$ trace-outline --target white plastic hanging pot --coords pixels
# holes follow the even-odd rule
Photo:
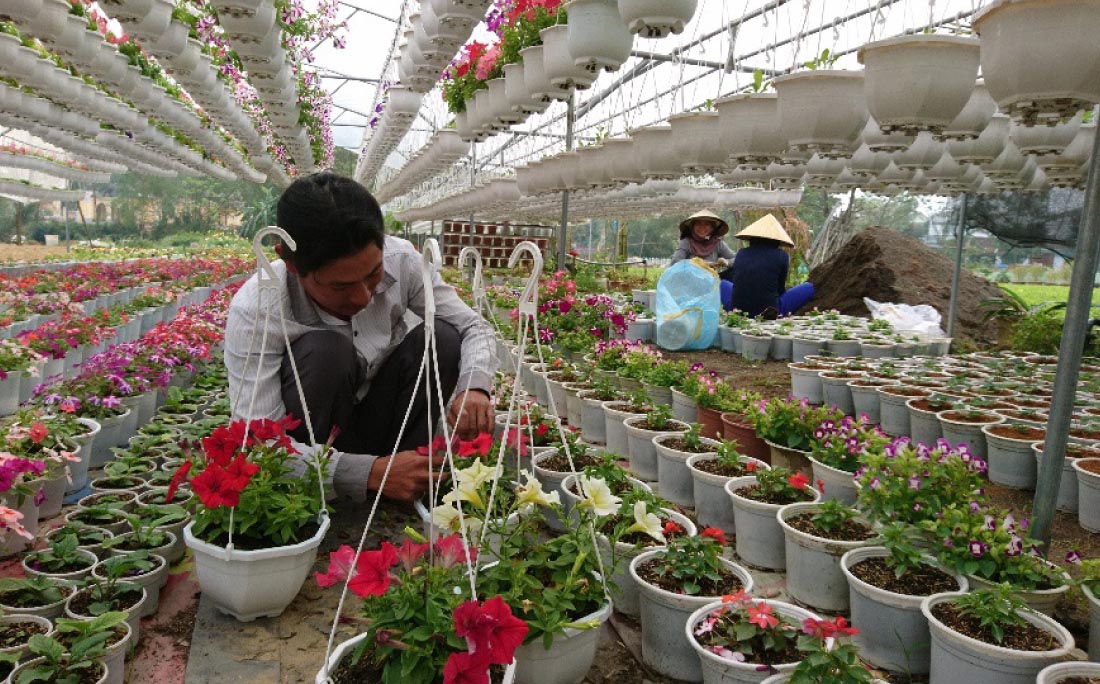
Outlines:
[[[698,0],[618,0],[618,9],[623,20],[628,24],[630,31],[646,38],[665,38],[669,33],[680,34],[691,20],[697,8]]]
[[[681,164],[673,142],[672,126],[666,125],[653,125],[634,130],[631,134],[634,141],[633,149],[637,168],[645,179],[678,179],[682,174]]]
[[[551,100],[555,89],[551,84],[546,74],[544,54],[545,48],[542,44],[526,48],[520,51],[524,72],[524,83],[530,98],[537,102],[541,102],[547,105]]]
[[[981,37],[981,64],[984,79],[991,95],[1002,111],[1017,121],[1027,125],[1071,118],[1074,114],[1100,101],[1100,43],[1093,39],[1100,31],[1100,12],[1093,0],[996,0],[976,14],[972,20],[973,29]]]
[[[720,145],[729,156],[731,165],[739,165],[749,169],[762,169],[780,157],[787,147],[787,139],[783,136],[779,121],[777,94],[771,93],[753,93],[736,95],[718,100],[715,105],[721,120]]]
[[[1021,153],[1026,155],[1047,156],[1055,156],[1061,154],[1072,141],[1077,134],[1081,126],[1083,115],[1079,113],[1066,122],[1049,125],[1040,125],[1028,126],[1017,123],[1012,124],[1009,131],[1009,135]]]
[[[633,42],[633,35],[619,13],[616,0],[572,0],[564,5],[568,13],[568,48],[576,65],[595,73],[601,70],[616,71],[629,57]]]
[[[611,171],[612,182],[625,184],[644,181],[635,162],[634,148],[635,144],[632,138],[623,137],[621,138],[612,138],[604,141],[604,147],[610,159]]]
[[[704,111],[700,112],[687,112],[674,115],[668,119],[671,126],[674,149],[684,172],[691,174],[703,174],[725,170],[729,156],[723,146],[714,143],[720,139],[721,127],[720,115],[716,112]]]
[[[595,79],[596,74],[581,66],[576,65],[569,48],[569,26],[560,24],[543,29],[539,33],[543,41],[543,59],[545,74],[552,87],[550,96],[555,99],[566,100],[572,89],[584,90],[591,86]]]
[[[975,138],[982,132],[997,111],[997,106],[990,95],[983,80],[979,79],[974,86],[969,100],[963,109],[948,126],[941,131],[939,137],[950,140],[959,140]]]
[[[280,615],[298,594],[316,559],[317,550],[330,525],[329,517],[324,513],[317,531],[311,538],[297,544],[250,551],[231,550],[208,543],[193,536],[191,522],[184,530],[185,541],[193,553],[199,583],[203,593],[219,611],[232,616],[241,621],[249,621],[261,617]]]
[[[944,149],[944,144],[934,139],[931,133],[927,132],[918,133],[915,141],[909,148],[894,155],[893,159],[899,168],[910,171],[930,169],[941,159]]]
[[[856,149],[856,143],[866,124],[868,116],[863,90],[863,72],[841,70],[817,70],[800,72],[778,77],[773,82],[778,94],[781,129],[789,147],[799,151],[816,153],[829,158],[845,157]]]
[[[997,181],[1002,180],[1013,180],[1018,176],[1027,164],[1029,158],[1022,154],[1010,138],[1005,141],[1004,146],[999,155],[990,163],[982,165],[982,170],[985,175]]]
[[[1008,138],[1010,121],[1006,115],[995,115],[977,138],[973,138],[960,140],[954,139],[947,141],[947,149],[954,159],[960,162],[976,164],[991,163],[1001,153]]]
[[[522,117],[531,114],[544,111],[549,104],[532,98],[526,86],[525,77],[525,66],[521,63],[515,63],[504,66],[505,91],[511,109]]]
[[[864,90],[867,107],[882,131],[888,133],[898,131],[912,134],[926,129],[937,133],[949,125],[962,111],[968,102],[975,85],[979,63],[979,40],[960,36],[918,34],[892,38],[863,45],[857,53],[860,63],[864,65]]]

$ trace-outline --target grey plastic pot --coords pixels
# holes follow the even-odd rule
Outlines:
[[[886,386],[877,389],[879,396],[880,426],[883,431],[892,436],[908,436],[911,430],[910,419],[910,414],[907,403],[913,396],[895,394],[888,391],[892,386]]]
[[[672,388],[672,398],[673,417],[681,421],[689,423],[694,422],[697,416],[697,405],[694,398],[682,392],[675,388]]]
[[[542,639],[520,646],[515,653],[516,669],[515,684],[579,684],[591,668],[596,656],[601,627],[610,617],[612,610],[611,603],[605,603],[599,610],[580,619],[576,623],[588,623],[595,621],[596,627],[588,629],[565,628],[564,633],[555,635],[550,649],[543,648]]]
[[[1062,571],[1064,582],[1061,586],[1044,590],[1032,590],[1014,589],[1013,593],[1031,609],[1049,616],[1053,616],[1056,606],[1069,591],[1072,581],[1069,575]],[[975,575],[967,575],[967,579],[973,589],[989,588],[993,586],[991,582]],[[1047,561],[1042,562],[1048,566],[1058,570],[1056,565]]]
[[[1095,462],[1099,459],[1075,459],[1072,466],[1076,473],[1078,488],[1078,521],[1080,526],[1089,532],[1100,532],[1100,476],[1083,468],[1083,464]]]
[[[866,380],[848,381],[852,395],[854,416],[858,416],[863,414],[867,415],[869,422],[877,425],[880,421],[880,395],[877,391],[877,387],[892,384],[898,384],[898,381],[877,381],[875,385],[859,385],[855,382],[866,382]]]
[[[996,426],[982,426],[987,446],[988,476],[991,482],[1015,489],[1034,489],[1036,484],[1037,466],[1032,446],[1039,440],[1026,440],[1009,438],[991,432]]]
[[[924,398],[919,397],[909,399],[906,403],[909,414],[909,422],[910,426],[909,435],[914,443],[922,442],[928,445],[934,445],[943,435],[942,426],[938,417],[938,411],[929,410],[916,407],[914,403]]]
[[[834,499],[846,505],[853,506],[859,493],[852,473],[827,465],[815,459],[811,455],[810,459],[813,473],[813,481],[819,488],[822,500]]]
[[[870,585],[854,575],[849,568],[865,560],[878,557],[886,557],[890,554],[885,548],[871,546],[848,551],[841,559],[841,568],[848,583],[851,618],[852,624],[859,625],[860,632],[852,638],[864,661],[874,666],[891,671],[912,674],[925,674],[929,671],[931,658],[928,622],[921,611],[921,604],[925,597],[899,594]],[[970,587],[964,576],[953,575],[961,591],[965,591]],[[947,569],[928,557],[926,563],[952,575]]]
[[[619,613],[637,618],[640,612],[639,586],[629,572],[630,562],[641,553],[660,547],[643,547],[617,542],[613,556],[608,540],[602,535],[596,535],[596,542],[602,557],[609,560],[614,557],[616,561],[616,566],[611,578],[612,582],[618,589],[618,593],[613,595],[614,608]],[[662,510],[671,520],[684,527],[688,536],[697,536],[698,530],[691,520],[679,513],[668,509]]]
[[[637,412],[621,410],[626,406],[630,406],[630,402],[624,401],[610,401],[603,404],[605,423],[606,451],[622,456],[628,456],[628,445],[626,431],[623,421],[627,418],[639,415]]]
[[[680,451],[666,446],[665,442],[681,435],[677,434],[662,434],[651,438],[657,453],[657,477],[661,497],[681,506],[695,507],[693,479],[687,464],[688,460],[697,453]],[[716,453],[721,443],[712,439],[700,438],[701,444],[711,447],[711,451],[701,453]]]
[[[1072,662],[1065,662],[1049,665],[1040,671],[1036,677],[1035,684],[1060,684],[1064,681],[1071,678],[1080,678],[1086,681],[1090,679],[1100,679],[1100,662],[1076,661]]]
[[[1019,611],[1019,615],[1033,625],[1054,635],[1061,646],[1048,651],[1023,651],[990,644],[958,633],[937,619],[932,611],[936,605],[956,599],[962,593],[943,593],[924,598],[920,610],[928,622],[931,638],[931,655],[930,682],[957,682],[969,684],[1033,684],[1039,672],[1048,665],[1064,660],[1074,646],[1073,636],[1063,626],[1048,616],[1029,610]]]
[[[826,346],[825,340],[817,337],[804,337],[796,336],[792,338],[792,360],[795,362],[801,362],[807,356],[820,353]]]
[[[1076,471],[1073,466],[1076,459],[1071,457],[1067,454],[1063,462],[1056,506],[1056,510],[1077,514],[1079,502],[1079,488]],[[1032,444],[1037,469],[1041,466],[1043,455],[1043,442]]]
[[[985,434],[982,429],[986,426],[1003,422],[1004,418],[990,412],[986,421],[981,423],[970,423],[952,419],[953,411],[943,411],[938,414],[940,420],[944,438],[954,446],[963,443],[968,444],[971,454],[986,461],[988,452]]]
[[[558,450],[554,449],[535,455],[532,459],[532,468],[535,477],[540,483],[546,492],[557,492],[564,505],[568,500],[563,484],[565,478],[573,473],[569,472],[559,472],[541,467],[540,463],[544,460],[558,454]],[[546,524],[553,529],[560,532],[566,529],[564,523],[554,511],[547,511],[545,517]]]
[[[701,461],[712,460],[717,457],[712,454],[699,454],[688,458],[687,463],[693,482],[693,496],[698,522],[705,527],[716,527],[731,535],[735,533],[735,514],[730,497],[725,490],[725,483],[735,478],[706,472],[695,467]],[[755,461],[758,468],[767,469],[769,465],[757,459],[742,457],[742,462]]]
[[[846,373],[842,371],[825,371],[820,373],[822,383],[824,404],[834,405],[846,415],[854,415],[855,411],[851,389],[847,383],[858,377],[854,374]]]
[[[809,534],[794,528],[786,521],[797,516],[818,511],[821,506],[816,503],[798,503],[781,507],[776,514],[784,535],[787,576],[787,590],[791,597],[800,603],[825,612],[847,613],[850,605],[848,583],[840,567],[840,559],[846,553],[854,549],[871,546],[875,542],[874,538],[863,541],[843,541],[829,540]]]
[[[658,477],[657,453],[653,438],[660,435],[675,434],[683,434],[688,428],[688,424],[678,421],[674,421],[674,429],[657,431],[646,429],[637,425],[646,421],[646,416],[636,416],[624,420],[628,444],[628,456],[631,470],[638,478],[649,481],[656,481]]]
[[[701,665],[703,684],[757,684],[769,678],[770,671],[766,669],[762,671],[758,663],[740,662],[717,655],[700,645],[694,635],[695,629],[704,619],[725,606],[724,602],[718,601],[699,608],[689,617],[685,626],[685,636],[697,654]],[[820,616],[806,609],[790,603],[774,600],[764,599],[757,602],[767,604],[773,609],[773,613],[783,617],[792,625],[799,626],[807,619],[821,620]],[[788,673],[798,666],[797,662],[773,665],[775,672]]]
[[[792,359],[793,351],[793,340],[791,335],[787,334],[774,334],[772,337],[770,353],[770,357],[776,360],[784,360],[788,361]]]
[[[761,502],[744,497],[737,493],[741,488],[748,487],[756,483],[756,476],[734,478],[725,484],[725,489],[732,502],[735,514],[736,553],[739,559],[751,566],[765,569],[782,571],[786,566],[786,558],[784,536],[777,517],[781,505]],[[809,488],[813,495],[812,503],[818,501],[820,496],[816,490]]]
[[[803,399],[812,404],[821,404],[823,400],[823,384],[819,375],[821,368],[801,368],[797,363],[787,364],[791,374],[791,395],[797,399]],[[798,339],[795,339],[795,345],[797,350]]]
[[[767,361],[772,345],[772,335],[751,335],[742,333],[741,340],[741,353],[744,358],[750,361]]]
[[[568,424],[572,427],[580,427],[582,423],[584,403],[579,397],[579,392],[586,389],[585,385],[574,383],[566,383],[564,386],[566,390],[566,414]]]
[[[1089,618],[1089,633],[1088,654],[1089,660],[1100,662],[1100,599],[1091,590],[1087,585],[1083,584],[1081,588],[1087,602]]]
[[[637,568],[650,559],[664,553],[665,549],[656,549],[640,554],[632,560],[629,567],[630,576],[638,585],[640,592],[640,621],[642,629],[642,660],[655,671],[665,676],[687,681],[702,681],[702,671],[699,659],[692,644],[688,641],[685,626],[689,618],[696,610],[720,600],[721,596],[691,596],[673,593],[652,585],[639,577]],[[723,564],[740,579],[745,593],[751,593],[754,579],[746,569],[726,559],[721,559]]]
[[[597,398],[595,389],[578,392],[578,397],[581,401],[582,407],[580,423],[583,440],[590,443],[603,445],[606,440],[606,430],[603,406],[604,400]]]

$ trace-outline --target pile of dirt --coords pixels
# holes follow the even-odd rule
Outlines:
[[[844,314],[866,316],[870,313],[863,301],[864,296],[876,301],[932,306],[941,313],[946,330],[954,265],[952,261],[919,241],[889,228],[876,226],[867,229],[852,238],[832,259],[812,270],[808,280],[815,285],[816,295],[802,312],[814,309],[835,309]],[[982,323],[982,301],[1002,295],[998,286],[965,270],[961,274],[955,338],[983,345],[997,344],[998,332],[996,322]]]

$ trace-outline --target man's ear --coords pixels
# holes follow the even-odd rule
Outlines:
[[[299,275],[296,267],[292,260],[287,258],[288,249],[284,243],[276,244],[274,248],[277,254],[284,262],[288,273]]]

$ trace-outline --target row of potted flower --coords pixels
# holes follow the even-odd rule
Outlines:
[[[986,541],[975,539],[976,544],[968,545],[965,540],[948,539],[945,543],[955,545],[963,551],[957,557],[958,568],[972,564],[976,553],[980,556],[982,547],[992,550],[994,546],[993,536],[997,537],[995,543],[996,547],[1008,549],[1007,554],[1008,559],[1020,558],[1019,568],[1028,568],[1030,569],[1016,571],[1000,569],[994,570],[987,570],[988,561],[977,564],[972,572],[978,572],[983,576],[996,572],[1005,572],[1017,580],[1042,578],[1046,580],[1059,575],[1056,571],[1054,575],[1038,571],[1045,566],[1035,562],[1034,556],[1023,555],[1023,533],[1020,529],[1026,529],[1026,522],[1023,528],[1017,528],[1009,518],[1006,523],[999,528],[998,535],[991,535],[990,540]],[[737,519],[746,519],[744,527],[740,528],[741,534],[737,534],[738,544],[738,556],[747,562],[767,566],[775,556],[783,557],[784,534],[780,532],[780,525],[785,531],[788,527],[782,514],[776,521],[776,506],[771,509],[764,514],[764,521],[771,517],[771,525],[762,524],[760,519],[753,520],[749,511],[744,512],[734,504],[736,512],[733,516]],[[789,587],[793,595],[805,602],[810,598],[810,605],[818,605],[817,600],[821,605],[828,604],[829,600],[823,600],[820,595],[826,587],[837,588],[837,582],[822,582],[822,571],[818,568],[807,569],[800,564],[799,569],[793,569],[787,566]],[[977,466],[978,461],[971,459],[968,452],[963,451],[957,454],[948,452],[950,459],[964,465],[966,471],[974,473]],[[965,607],[968,603],[970,610],[980,610],[983,602],[988,601],[988,597],[984,597],[971,601],[960,601]],[[912,478],[895,477],[891,479],[901,482],[902,489],[912,489]],[[928,459],[927,452],[922,446],[916,449],[908,447],[909,451],[918,454],[917,459]],[[877,478],[868,478],[867,489],[872,492],[879,488],[879,482]],[[846,589],[846,584],[840,574],[839,566],[837,567],[834,574],[841,579],[838,586],[842,592]],[[804,475],[801,480],[795,480],[796,476],[790,476],[792,481],[804,488],[809,481]],[[770,550],[762,551],[755,549],[752,543],[763,541]],[[666,482],[670,483],[662,474],[659,481],[662,494],[666,492]],[[961,486],[956,490],[964,494],[977,487],[976,486]],[[986,525],[992,532],[993,528],[988,525],[981,515],[976,515],[979,525]],[[895,660],[881,664],[897,666],[901,662],[900,657],[895,655]],[[830,542],[817,542],[816,551],[828,547]],[[653,442],[659,446],[663,438],[668,435],[653,437]],[[886,443],[885,435],[878,433],[879,437],[878,443],[881,445]],[[908,441],[897,445],[899,451],[906,450]],[[1011,610],[1006,614],[1000,616],[1008,621],[1012,616]],[[1053,657],[1057,660],[1065,649],[1060,649]],[[844,523],[851,518],[851,513],[846,516],[841,516]],[[791,535],[788,535],[787,549],[791,549]],[[909,505],[915,507],[918,511],[922,508],[911,501]],[[1064,585],[1061,590],[1054,592],[1055,597],[1064,591]],[[930,602],[929,611],[932,606],[939,605],[935,602]],[[946,529],[951,526],[946,524],[938,529]],[[1047,609],[1052,608],[1051,602],[1047,601]],[[695,490],[699,492],[699,484],[697,480]],[[988,517],[987,509],[982,508],[983,513]],[[872,612],[881,611],[881,608],[874,608]],[[953,519],[951,522],[956,524],[961,521]],[[1051,660],[1050,654],[1046,654],[1047,661]],[[1002,554],[993,554],[991,558],[995,558]],[[845,606],[847,601],[847,596],[843,596]],[[804,404],[800,404],[803,409],[809,408]],[[739,499],[731,493],[735,502]],[[1009,568],[1013,567],[1011,563],[1005,563]],[[939,510],[934,505],[930,510]],[[919,600],[916,607],[919,615]],[[943,679],[939,681],[954,681],[950,679]],[[964,534],[955,530],[956,535]],[[851,429],[853,425],[849,423],[847,427]],[[870,528],[867,528],[868,536],[870,536]],[[1036,668],[1032,667],[1032,677]],[[951,590],[957,587],[946,587]],[[798,407],[798,402],[792,402]],[[768,534],[762,531],[768,529]],[[970,504],[971,508],[977,504]],[[834,551],[837,545],[833,544]],[[910,644],[918,642],[909,641]],[[942,445],[939,449],[945,449]],[[975,485],[972,481],[969,485]],[[982,566],[979,571],[978,565]],[[778,542],[778,549],[775,547]],[[869,429],[866,425],[864,429]],[[918,479],[918,489],[920,484]],[[977,514],[977,510],[972,513]],[[874,639],[873,635],[869,638]]]

